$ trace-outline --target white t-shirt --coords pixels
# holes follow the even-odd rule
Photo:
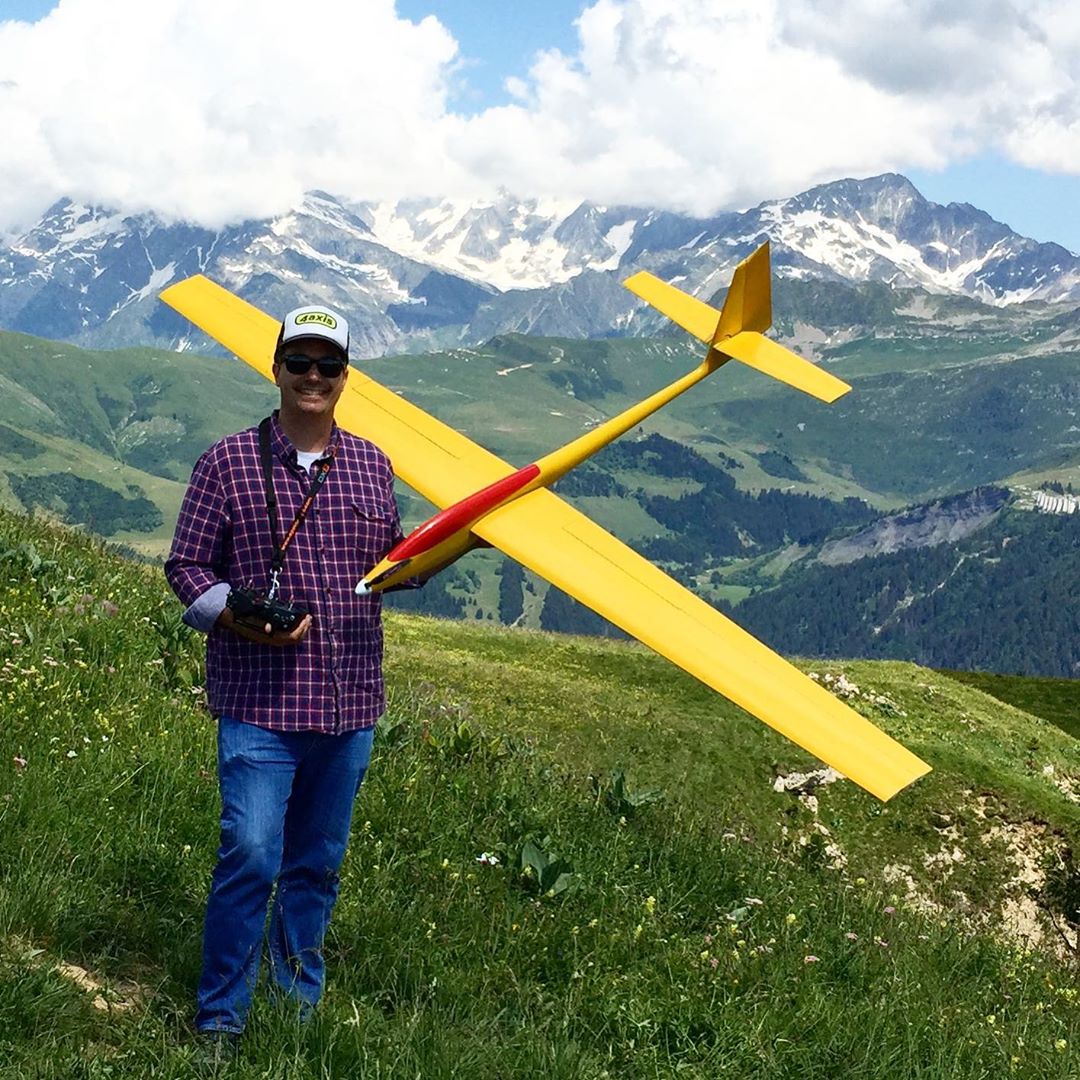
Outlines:
[[[314,462],[324,455],[320,452],[303,452],[297,451],[297,455],[298,463],[305,472],[310,472],[310,469]]]

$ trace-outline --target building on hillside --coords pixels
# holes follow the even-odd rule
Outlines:
[[[1037,509],[1044,512],[1060,514],[1070,514],[1080,510],[1080,497],[1043,491],[1037,491],[1035,498],[1035,505]]]

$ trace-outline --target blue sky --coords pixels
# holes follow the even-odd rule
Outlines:
[[[509,76],[526,80],[539,51],[558,49],[569,59],[550,85],[557,86],[574,77],[580,44],[574,22],[586,5],[579,0],[547,0],[541,3],[509,3],[490,0],[397,0],[396,15],[414,22],[433,14],[457,43],[457,57],[452,66],[446,112],[464,118],[484,118],[485,128],[497,132],[500,121],[492,108],[514,102],[504,83]],[[1052,240],[1080,253],[1080,160],[1056,161],[1058,168],[1068,167],[1071,172],[1023,166],[1008,158],[1001,146],[1005,136],[981,146],[967,133],[969,148],[957,137],[936,168],[929,165],[912,137],[903,145],[899,135],[894,154],[886,144],[875,159],[909,176],[925,196],[937,202],[970,202],[1021,233],[1042,240]],[[715,186],[722,204],[741,206],[779,195],[796,194],[803,177],[777,169],[768,190],[756,191],[750,178]],[[838,150],[831,175],[829,159],[818,160],[802,186],[824,179],[869,174],[849,152]],[[0,20],[38,21],[56,5],[47,0],[0,0]],[[814,24],[809,30],[853,68],[859,68],[859,39],[827,40],[829,32]],[[759,120],[738,134],[765,144],[791,137],[776,135]],[[499,161],[499,140],[494,138],[480,148],[470,147],[473,158],[482,164]],[[1023,141],[1011,140],[1010,154],[1035,160],[1055,156],[1043,146],[1033,147],[1030,156]],[[882,28],[868,25],[864,67],[874,64],[875,37]],[[641,202],[665,189],[663,177],[642,188]],[[730,159],[711,157],[713,170],[731,162],[736,169],[740,158],[733,150]],[[627,153],[617,165],[629,176],[638,162]],[[777,95],[775,109],[783,111],[787,106],[782,95]],[[1075,79],[1075,60],[1064,70]],[[91,5],[95,0],[72,0],[72,4]],[[1080,131],[1080,119],[1073,118],[1073,131]],[[618,195],[623,193],[616,183],[607,184]],[[683,145],[683,157],[692,163],[692,149],[688,154]],[[530,175],[527,165],[520,165],[519,174]],[[849,118],[837,116],[836,125],[844,125]],[[972,70],[970,78],[978,81],[981,72]],[[801,0],[803,6],[813,7],[815,0]],[[853,17],[852,35],[860,31]],[[883,118],[880,124],[885,128],[893,121]],[[861,0],[843,0],[857,7]],[[1000,105],[986,105],[988,114]],[[631,0],[611,0],[614,6]],[[574,143],[572,133],[562,143]],[[697,182],[708,185],[707,174]]]

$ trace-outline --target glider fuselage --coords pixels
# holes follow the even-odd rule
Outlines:
[[[471,529],[490,513],[540,487],[548,487],[571,469],[711,373],[729,358],[711,347],[705,360],[691,372],[644,400],[535,462],[475,492],[431,517],[388,553],[355,587],[360,595],[387,589],[413,578],[424,579],[443,569],[479,543]]]

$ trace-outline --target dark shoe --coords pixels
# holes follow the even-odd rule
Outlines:
[[[202,1074],[211,1074],[225,1067],[235,1060],[239,1053],[240,1035],[235,1032],[216,1030],[197,1031],[193,1063]]]

